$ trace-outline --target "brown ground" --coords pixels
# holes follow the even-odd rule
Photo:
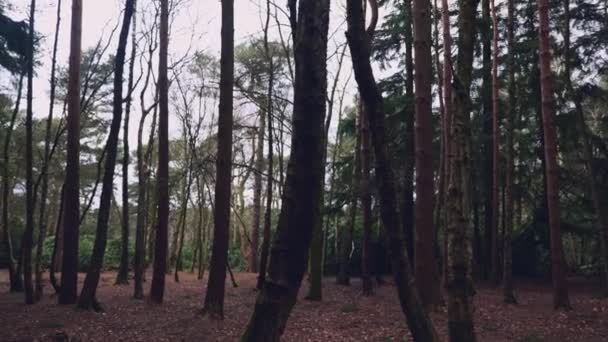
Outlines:
[[[255,274],[237,274],[238,288],[227,287],[225,312],[227,317],[221,322],[211,321],[199,315],[204,292],[204,283],[189,274],[183,274],[178,285],[168,276],[165,304],[158,306],[131,299],[132,287],[113,287],[115,274],[104,273],[98,295],[107,310],[103,314],[76,311],[73,307],[59,307],[54,296],[48,295],[52,289],[47,285],[46,295],[41,303],[31,306],[23,305],[23,294],[8,294],[7,273],[3,270],[0,274],[0,341],[50,341],[59,334],[67,334],[72,341],[237,341],[244,328],[251,313],[256,294],[253,289],[255,282]],[[475,300],[477,310],[475,324],[480,341],[512,341],[529,342],[552,341],[586,341],[593,342],[608,341],[608,300],[595,299],[591,287],[579,284],[572,289],[571,296],[574,310],[567,312],[554,312],[551,308],[551,291],[546,285],[518,284],[517,296],[520,304],[516,306],[501,305],[500,289],[479,288]],[[351,287],[338,287],[333,280],[329,278],[325,279],[324,302],[315,303],[300,299],[288,323],[284,341],[410,341],[404,320],[397,301],[394,287],[389,284],[376,289],[375,297],[362,298],[360,294],[360,283],[356,280]],[[446,333],[446,313],[440,312],[432,315],[436,325],[444,338]]]

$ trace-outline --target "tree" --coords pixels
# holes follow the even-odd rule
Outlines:
[[[75,304],[77,297],[78,244],[79,240],[80,206],[79,198],[80,130],[80,74],[82,27],[82,0],[72,0],[72,19],[71,27],[68,95],[67,105],[68,109],[67,124],[68,129],[67,138],[67,147],[65,193],[65,204],[63,216],[63,252],[61,282],[61,288],[59,299],[59,304]]]
[[[214,218],[214,235],[209,276],[203,311],[212,319],[223,319],[223,311],[228,248],[229,242],[232,157],[233,105],[234,68],[234,0],[224,0],[222,4],[222,41],[220,65],[220,93],[218,127],[218,147],[216,165],[216,178]]]
[[[154,247],[154,267],[152,283],[150,293],[150,297],[152,301],[159,304],[163,301],[165,281],[165,274],[167,267],[168,233],[169,205],[168,173],[169,163],[168,114],[168,92],[169,88],[168,77],[169,14],[169,7],[168,0],[161,0],[159,41],[160,39],[159,60],[158,93],[159,95],[159,120],[158,143],[159,152],[158,157],[157,182],[158,194],[158,204],[156,225],[156,235]]]
[[[399,228],[394,180],[386,142],[383,108],[383,99],[375,81],[370,61],[370,46],[365,31],[363,12],[361,1],[355,0],[347,0],[347,39],[351,52],[355,76],[367,113],[376,160],[376,170],[375,174],[380,200],[382,221],[387,233],[392,267],[401,307],[405,315],[410,330],[415,340],[428,341],[438,341],[439,338],[421,300],[413,276],[410,262],[405,250],[402,234]]]
[[[492,102],[492,198],[492,243],[491,247],[492,253],[492,280],[495,284],[499,284],[500,272],[499,262],[500,258],[499,249],[499,238],[498,234],[499,230],[500,200],[499,202],[500,182],[500,154],[499,150],[500,146],[500,124],[498,70],[498,42],[499,38],[498,27],[498,19],[496,11],[495,0],[491,0],[492,32],[492,65],[491,70],[492,88],[491,92]]]
[[[551,85],[551,57],[549,33],[549,18],[548,13],[549,5],[547,0],[538,0],[539,29],[539,58],[541,82],[541,92],[544,144],[544,157],[546,165],[547,202],[549,222],[551,259],[551,270],[553,285],[553,305],[555,309],[569,309],[570,305],[565,274],[566,267],[564,258],[560,222],[559,187],[559,167],[557,163],[557,137],[553,96]]]
[[[474,25],[476,14],[477,0],[460,0],[459,5],[457,69],[453,77],[453,115],[448,138],[449,152],[448,164],[449,172],[449,181],[447,201],[447,267],[446,285],[448,296],[448,331],[450,341],[476,341],[474,327],[472,297],[474,293],[471,275],[471,268],[470,241],[468,232],[470,219],[469,190],[469,175],[468,136],[470,129],[469,117],[471,108],[470,95],[475,37]]]
[[[25,296],[25,304],[34,304],[35,301],[32,274],[32,254],[34,227],[34,205],[33,182],[33,87],[35,36],[35,19],[36,1],[32,0],[30,4],[30,19],[28,43],[27,74],[27,109],[25,126],[26,130],[26,225],[22,243],[22,254],[24,274]]]
[[[433,225],[433,204],[434,182],[432,142],[432,98],[431,87],[432,83],[431,28],[431,5],[429,0],[413,0],[415,79],[415,117],[416,184],[415,217],[415,272],[422,301],[426,306],[431,307],[441,305],[441,295],[439,277],[435,254],[436,231]]]
[[[106,155],[101,196],[99,209],[95,242],[89,268],[78,303],[80,309],[102,311],[96,297],[96,292],[103,263],[107,239],[108,224],[113,194],[113,183],[118,147],[118,139],[122,120],[123,92],[123,78],[126,55],[126,47],[132,18],[135,11],[135,0],[128,0],[125,4],[125,8],[115,61],[113,104],[113,115],[106,147]]]
[[[39,231],[36,254],[35,266],[36,270],[35,287],[35,298],[37,301],[41,299],[43,294],[42,273],[42,261],[43,245],[46,234],[48,215],[46,207],[49,187],[49,173],[51,158],[51,146],[53,119],[53,114],[55,102],[56,86],[57,53],[58,49],[59,33],[61,18],[62,0],[57,1],[57,9],[55,33],[53,48],[51,68],[50,90],[49,109],[49,114],[47,119],[44,148],[44,165],[42,177],[42,186],[39,213]]]
[[[513,290],[512,247],[512,240],[514,208],[514,201],[513,196],[515,171],[514,162],[514,120],[516,107],[515,90],[515,68],[514,45],[514,34],[515,29],[514,24],[515,7],[514,0],[508,0],[507,42],[508,46],[508,108],[505,121],[506,131],[506,164],[505,168],[506,172],[505,181],[505,210],[504,214],[505,224],[504,230],[503,283],[503,302],[507,304],[515,304],[517,303]]]
[[[246,341],[279,341],[292,308],[295,304],[306,266],[312,234],[312,228],[317,222],[320,211],[323,171],[324,122],[326,107],[327,85],[327,40],[329,21],[329,1],[325,0],[318,1],[304,0],[300,1],[296,13],[296,2],[291,0],[289,3],[294,41],[295,65],[295,78],[292,146],[283,193],[282,206],[276,233],[271,252],[271,258],[267,276],[256,302],[253,314],[241,340]]]

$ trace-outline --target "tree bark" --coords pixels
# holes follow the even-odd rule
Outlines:
[[[34,225],[34,206],[33,179],[33,82],[35,39],[35,18],[36,0],[31,0],[30,5],[30,16],[28,44],[27,50],[28,56],[26,61],[28,78],[27,87],[27,107],[25,124],[26,136],[26,223],[22,241],[22,247],[21,252],[23,260],[23,271],[25,290],[25,304],[34,304],[35,301],[32,274],[32,256]]]
[[[282,208],[272,249],[268,275],[258,296],[252,316],[241,341],[279,341],[292,308],[295,304],[308,259],[308,253],[312,236],[312,228],[317,222],[320,211],[319,201],[322,189],[323,171],[323,130],[326,107],[327,85],[327,47],[329,19],[329,0],[303,0],[299,2],[297,29],[294,33],[296,74],[295,78],[292,147],[283,195]],[[291,15],[296,18],[296,12]]]
[[[209,277],[203,312],[213,319],[223,319],[223,314],[228,247],[229,242],[232,158],[233,108],[234,62],[234,0],[223,0],[222,5],[221,55],[220,66],[220,93],[218,125],[218,148],[216,166],[215,204],[214,221],[214,235]]]
[[[551,85],[551,59],[549,29],[548,0],[538,0],[539,24],[539,59],[541,78],[541,94],[545,149],[544,154],[546,165],[547,199],[547,203],[549,220],[550,242],[553,288],[553,305],[555,309],[570,309],[570,304],[566,279],[566,265],[563,250],[560,223],[559,190],[559,167],[557,163],[557,137],[553,96]]]
[[[370,61],[370,47],[364,29],[364,20],[361,2],[357,0],[347,0],[347,21],[348,25],[347,38],[350,47],[355,75],[368,116],[376,162],[375,174],[380,198],[382,219],[388,238],[393,274],[399,297],[401,307],[406,317],[407,322],[414,339],[421,341],[440,341],[437,333],[419,295],[405,248],[402,233],[399,227],[395,188],[391,165],[386,143],[383,108],[383,99],[375,81]]]
[[[515,172],[514,159],[514,122],[516,106],[515,91],[515,73],[514,40],[515,28],[514,23],[515,7],[514,0],[508,0],[508,15],[507,30],[508,52],[508,109],[505,122],[506,130],[506,151],[505,202],[505,210],[504,215],[505,223],[503,261],[503,302],[507,304],[515,304],[517,303],[514,293],[512,262],[512,240],[514,208],[514,200],[513,196]]]
[[[416,170],[415,225],[415,272],[419,291],[423,302],[428,308],[434,308],[442,303],[438,269],[435,254],[436,231],[433,224],[434,169],[433,164],[432,93],[431,89],[432,83],[431,26],[431,5],[429,0],[413,0],[415,78],[415,166]]]
[[[473,318],[473,306],[472,297],[474,293],[471,275],[470,235],[468,231],[470,225],[469,218],[470,214],[468,193],[469,179],[467,136],[470,132],[469,121],[471,106],[470,95],[475,37],[475,21],[477,0],[460,0],[459,5],[459,17],[458,28],[459,34],[458,45],[457,68],[452,86],[454,90],[453,105],[454,111],[448,140],[449,150],[449,176],[447,216],[448,217],[447,246],[447,273],[446,286],[448,294],[448,332],[450,341],[476,341]]]
[[[360,129],[358,134],[361,136],[361,148],[360,152],[361,156],[361,167],[360,194],[363,216],[363,229],[361,277],[362,283],[362,291],[364,296],[371,296],[373,293],[373,285],[371,275],[371,250],[372,218],[372,199],[370,187],[371,180],[370,175],[371,170],[370,165],[371,153],[370,133],[369,124],[367,118],[367,114],[363,102],[361,101],[359,112]]]
[[[254,273],[258,271],[258,254],[259,228],[261,223],[262,179],[262,174],[264,170],[264,155],[263,151],[264,147],[264,141],[266,121],[266,114],[264,111],[260,111],[260,115],[257,139],[256,156],[255,167],[257,172],[255,172],[254,177],[253,211],[251,235],[251,252],[247,261],[248,262],[247,271]]]
[[[168,180],[169,176],[169,168],[168,107],[168,91],[169,87],[168,80],[168,57],[169,35],[168,25],[169,19],[169,0],[161,0],[160,5],[160,29],[159,38],[160,42],[159,55],[158,95],[159,95],[159,122],[158,145],[159,151],[157,177],[157,181],[158,203],[154,250],[154,266],[152,283],[150,293],[150,299],[154,302],[158,304],[162,303],[164,295],[165,279],[165,274],[167,266],[169,200]]]
[[[35,270],[35,300],[38,301],[42,298],[43,293],[42,274],[42,267],[41,262],[45,237],[48,224],[47,206],[48,188],[48,169],[50,164],[53,114],[55,101],[56,87],[56,77],[57,55],[60,25],[61,21],[61,7],[62,1],[58,0],[57,7],[56,23],[52,57],[50,87],[49,114],[47,119],[44,150],[44,171],[42,175],[42,187],[39,212],[39,232],[36,249]]]
[[[80,178],[79,174],[80,152],[80,87],[82,24],[82,0],[72,0],[72,8],[68,92],[68,103],[67,126],[68,124],[65,192],[63,242],[63,253],[61,279],[61,289],[59,297],[59,304],[75,304],[77,299],[77,286],[79,231],[80,216],[79,186]]]
[[[117,156],[120,127],[122,121],[123,87],[123,78],[126,55],[126,47],[132,18],[135,11],[135,0],[126,0],[124,14],[115,61],[113,103],[113,115],[106,147],[107,151],[105,160],[103,180],[98,217],[95,241],[89,269],[87,273],[78,303],[79,309],[102,311],[96,297],[96,292],[100,277],[107,240],[108,225],[113,194],[113,182]]]

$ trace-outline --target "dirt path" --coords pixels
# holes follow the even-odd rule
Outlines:
[[[251,313],[256,293],[253,289],[256,276],[252,274],[236,274],[239,288],[227,287],[225,312],[227,317],[221,322],[210,321],[200,316],[199,312],[203,298],[205,283],[188,274],[180,275],[182,282],[177,284],[168,276],[165,304],[159,306],[131,299],[132,287],[113,287],[115,274],[103,273],[101,286],[97,293],[107,312],[101,314],[77,311],[72,307],[58,307],[49,285],[45,288],[47,294],[39,305],[24,306],[22,294],[8,294],[7,273],[3,270],[0,274],[0,341],[53,341],[56,337],[68,335],[71,341],[237,341],[244,328]],[[572,292],[573,312],[554,312],[551,308],[551,293],[548,287],[526,283],[518,286],[517,295],[520,304],[516,306],[501,305],[500,289],[478,288],[476,298],[476,327],[480,341],[512,341],[529,342],[552,341],[576,341],[595,342],[608,341],[608,300],[594,299],[589,289],[578,285]],[[288,323],[284,341],[400,341],[410,341],[402,313],[399,308],[394,287],[389,284],[376,289],[376,296],[365,298],[360,296],[360,282],[354,281],[350,288],[334,285],[334,279],[328,278],[324,281],[324,302],[299,301]],[[446,312],[433,313],[435,323],[442,336],[446,334]],[[145,284],[146,292],[150,284]]]

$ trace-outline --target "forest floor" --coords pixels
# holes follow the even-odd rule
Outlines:
[[[50,285],[45,286],[46,294],[40,304],[29,306],[23,305],[23,294],[8,294],[8,273],[0,270],[0,341],[54,341],[67,335],[71,341],[237,341],[244,329],[252,311],[256,295],[254,290],[256,275],[243,273],[235,274],[239,288],[233,288],[227,278],[224,322],[210,321],[200,315],[205,282],[188,273],[181,274],[181,283],[174,283],[172,275],[167,277],[164,305],[155,305],[132,299],[132,286],[114,286],[115,273],[103,273],[97,298],[104,304],[105,313],[83,312],[70,307],[58,306]],[[506,341],[529,342],[554,341],[586,341],[593,342],[608,341],[608,299],[598,299],[596,289],[586,283],[576,282],[571,286],[571,299],[573,310],[566,312],[552,310],[550,287],[546,284],[516,281],[519,305],[503,306],[500,289],[477,286],[475,324],[479,341]],[[312,302],[303,299],[307,285],[302,288],[301,296],[289,320],[283,341],[400,341],[411,341],[399,306],[395,289],[390,283],[376,288],[375,296],[362,298],[358,279],[350,287],[336,286],[333,278],[326,278],[324,284],[324,301]],[[447,313],[443,310],[433,314],[433,319],[444,340],[447,333]],[[144,286],[147,292],[149,283]]]

